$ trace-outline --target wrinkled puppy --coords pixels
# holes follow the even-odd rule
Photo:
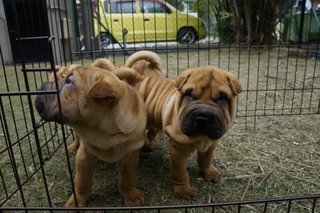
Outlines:
[[[137,72],[144,76],[161,77],[166,77],[166,72],[162,68],[161,57],[160,59],[159,55],[151,51],[143,50],[135,53],[129,56],[125,64],[121,65],[116,65],[108,59],[104,58],[98,58],[93,61],[89,66],[100,68],[106,71],[114,72],[116,69],[124,67],[132,68]],[[159,131],[153,128],[149,128],[146,133],[146,141],[143,150],[148,152],[154,150],[152,143],[148,142],[153,140]],[[73,143],[69,144],[68,147],[68,152],[75,152],[79,145],[79,141],[76,137]],[[65,76],[69,69],[78,65],[68,65],[70,66],[60,68],[58,72],[57,71],[57,76]],[[52,76],[53,80],[54,82],[54,76]]]
[[[156,128],[164,131],[170,138],[169,149],[174,194],[183,198],[191,198],[198,195],[198,190],[190,186],[189,176],[186,168],[188,156],[195,151],[197,151],[197,160],[200,174],[208,181],[217,182],[219,179],[219,171],[212,163],[218,140],[226,133],[235,115],[235,109],[236,97],[242,90],[237,78],[231,73],[212,66],[204,66],[183,71],[175,81],[167,78],[149,77],[142,76],[134,70],[126,69],[119,69],[114,73],[121,79],[136,87],[146,103],[148,121],[147,128]]]
[[[125,64],[123,65],[126,67],[134,69],[137,72],[142,75],[146,77],[163,78],[167,77],[167,72],[162,68],[162,64],[160,56],[154,52],[145,50],[142,50],[137,52],[133,54],[127,59]],[[160,129],[149,127],[146,132],[146,142],[143,148],[143,151],[148,152],[154,150],[154,146],[151,142],[153,141],[157,134],[162,135],[158,133],[161,132]]]
[[[125,206],[133,206],[142,205],[144,201],[143,195],[136,187],[136,172],[138,161],[138,150],[143,146],[146,126],[146,109],[143,100],[136,90],[125,82],[120,80],[112,73],[98,68],[90,67],[86,68],[82,67],[76,67],[63,79],[58,82],[59,86],[59,101],[57,95],[49,94],[38,95],[36,99],[36,108],[42,119],[46,121],[53,121],[70,125],[79,137],[81,142],[76,157],[75,192],[77,203],[73,194],[66,203],[66,207],[85,206],[90,193],[93,174],[98,160],[117,163],[119,175],[118,188],[125,201]],[[45,82],[41,87],[41,91],[51,90],[55,90],[55,84],[52,82]]]

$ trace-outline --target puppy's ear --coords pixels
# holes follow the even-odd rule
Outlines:
[[[183,75],[178,77],[175,83],[176,88],[180,91],[180,90],[182,87],[188,80],[190,76],[189,74],[187,75]]]
[[[117,101],[118,93],[115,87],[109,82],[108,82],[106,78],[101,77],[92,85],[88,92],[88,96],[91,97],[98,99],[104,100],[111,103],[115,103]]]
[[[233,95],[236,96],[243,91],[242,90],[239,80],[236,77],[231,74],[230,73],[227,77],[227,79],[228,83]]]

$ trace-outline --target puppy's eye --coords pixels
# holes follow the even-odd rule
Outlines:
[[[72,82],[68,77],[65,81],[65,84],[71,84]]]
[[[220,95],[218,99],[217,98],[217,103],[221,105],[222,105],[226,104],[229,100],[226,94],[224,93],[220,93]]]
[[[65,84],[73,84],[73,82],[71,78],[72,76],[72,74],[71,74],[67,76],[65,80]]]
[[[184,97],[188,100],[194,100],[194,97],[192,95],[192,90],[187,90],[184,95]]]

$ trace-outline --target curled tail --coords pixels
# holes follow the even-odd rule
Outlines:
[[[96,67],[110,71],[114,71],[116,68],[114,64],[109,60],[104,58],[99,58],[95,60],[91,65],[91,66]]]
[[[136,62],[143,60],[144,60],[150,63],[151,66],[160,71],[161,71],[161,59],[158,54],[155,53],[151,51],[143,50],[144,51],[139,51],[131,55],[127,60],[125,64],[126,67],[132,68]]]

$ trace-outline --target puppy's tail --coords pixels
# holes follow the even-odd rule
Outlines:
[[[96,67],[110,71],[114,71],[116,68],[114,64],[109,60],[104,58],[99,58],[95,60],[91,65],[91,66]]]
[[[120,80],[126,81],[129,85],[134,86],[135,86],[140,82],[142,81],[144,77],[134,70],[130,68],[126,67],[121,67],[117,69],[113,72]]]
[[[143,50],[141,51],[139,51],[131,55],[127,60],[125,64],[126,67],[132,68],[135,63],[139,61],[144,60],[150,63],[151,66],[159,70],[161,70],[161,59],[158,54],[155,53],[151,51]]]

